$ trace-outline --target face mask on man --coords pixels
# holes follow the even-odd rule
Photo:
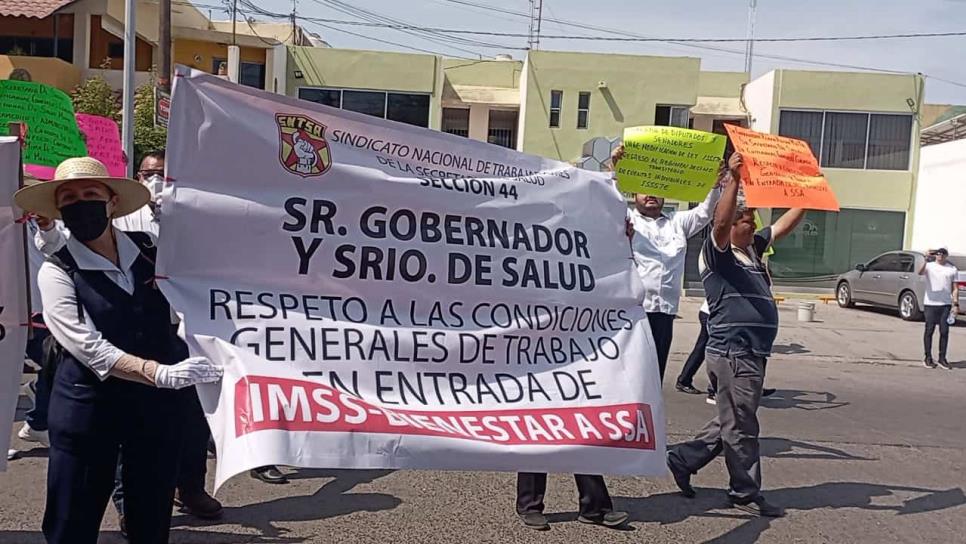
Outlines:
[[[152,200],[157,201],[164,187],[164,177],[158,174],[154,174],[144,179],[143,183],[149,190],[152,196]]]
[[[60,208],[61,215],[65,225],[71,232],[72,236],[81,242],[88,242],[97,238],[106,230],[109,224],[109,218],[107,214],[107,202],[100,200],[82,200]]]

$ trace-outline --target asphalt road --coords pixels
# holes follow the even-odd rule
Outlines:
[[[516,542],[555,543],[587,542],[818,543],[966,542],[966,401],[966,326],[954,328],[951,346],[952,372],[921,367],[921,324],[905,323],[887,313],[868,310],[843,310],[819,303],[816,323],[797,323],[792,301],[782,304],[783,327],[766,382],[780,391],[762,405],[763,471],[767,497],[788,508],[788,517],[777,520],[756,519],[727,508],[724,463],[718,459],[694,479],[699,495],[692,501],[678,496],[671,480],[608,478],[617,507],[631,512],[630,530],[616,531],[577,524],[575,487],[569,475],[553,475],[546,502],[553,530],[538,534],[520,526],[513,511],[515,480],[512,474],[455,472],[290,470],[291,484],[272,487],[242,475],[229,482],[218,495],[227,507],[222,521],[206,522],[175,513],[172,543],[381,543]],[[0,478],[0,544],[43,543],[40,527],[43,510],[46,451],[13,439],[25,452]],[[709,419],[712,408],[700,397],[674,392],[672,383],[697,333],[697,303],[689,300],[682,309],[665,386],[671,443],[688,438]],[[110,508],[104,520],[102,543],[121,543],[115,514]],[[698,387],[707,382],[699,372]]]

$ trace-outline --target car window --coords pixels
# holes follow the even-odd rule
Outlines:
[[[868,270],[872,271],[889,272],[896,272],[901,271],[901,267],[898,254],[891,253],[883,255],[873,260],[868,266]]]
[[[899,255],[899,271],[906,273],[910,273],[914,271],[915,262],[915,258],[913,255],[904,253]]]

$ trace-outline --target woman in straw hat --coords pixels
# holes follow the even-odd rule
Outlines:
[[[222,371],[204,358],[188,358],[186,346],[177,336],[171,322],[170,306],[155,285],[154,247],[145,233],[124,233],[110,226],[111,218],[127,214],[143,206],[151,198],[148,189],[134,180],[110,177],[105,166],[91,157],[67,159],[58,167],[53,181],[28,186],[15,193],[15,202],[25,210],[45,217],[61,219],[72,234],[66,245],[41,266],[38,279],[47,326],[59,345],[48,418],[50,442],[47,494],[43,531],[49,543],[96,544],[101,520],[113,487],[118,453],[123,447],[127,530],[133,543],[167,543],[180,444],[181,412],[187,404],[185,386],[219,381]]]

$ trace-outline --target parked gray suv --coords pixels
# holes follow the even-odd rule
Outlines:
[[[909,321],[922,320],[925,278],[917,273],[925,261],[925,254],[913,251],[895,251],[881,254],[867,263],[857,265],[855,269],[839,276],[836,289],[836,299],[840,307],[852,307],[856,302],[897,309],[901,318]],[[966,308],[966,256],[950,256],[948,261],[960,270],[958,280],[960,288],[960,308]]]

